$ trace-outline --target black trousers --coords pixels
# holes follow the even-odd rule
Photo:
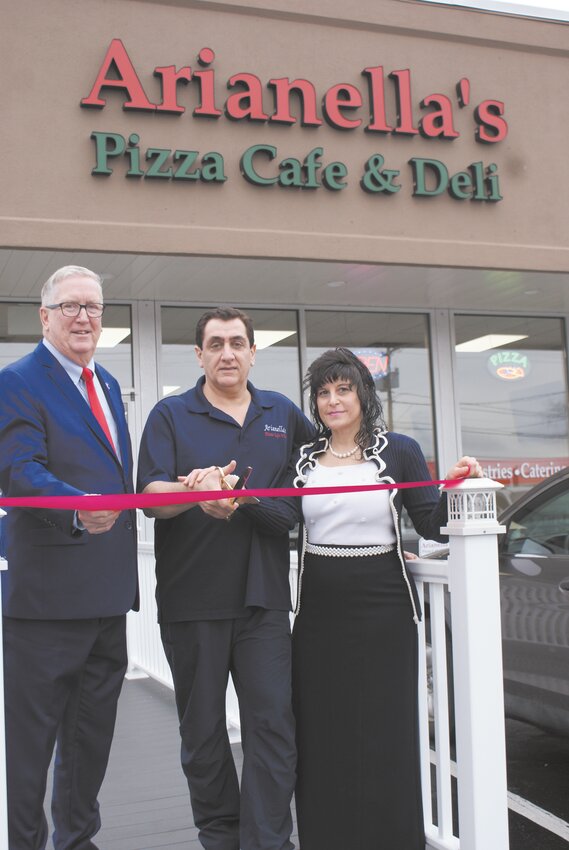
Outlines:
[[[45,850],[48,834],[44,805],[48,771],[56,742],[52,811],[55,830],[53,839],[55,850],[97,850],[92,838],[100,827],[98,795],[106,770],[115,723],[117,703],[127,665],[125,616],[79,620],[38,621],[3,617],[9,835],[9,850]]]
[[[209,850],[291,850],[292,823],[290,807],[295,781],[296,759],[294,722],[291,705],[291,646],[289,616],[287,612],[253,609],[248,617],[239,619],[168,623],[161,626],[163,644],[173,675],[180,726],[182,767],[188,782],[194,818],[203,847]],[[232,674],[239,702],[244,760],[240,791],[226,727],[225,698],[229,672]]]

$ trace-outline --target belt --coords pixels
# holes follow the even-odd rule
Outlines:
[[[353,557],[378,555],[388,553],[395,550],[396,544],[382,544],[363,547],[359,546],[347,547],[340,547],[307,543],[305,553],[334,557]]]

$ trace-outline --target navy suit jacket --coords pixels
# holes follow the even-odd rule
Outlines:
[[[0,488],[6,496],[82,495],[86,493],[132,493],[132,451],[118,383],[105,369],[95,366],[117,425],[122,466],[89,407],[63,367],[41,342],[33,352],[0,372]],[[131,511],[122,512],[110,532],[94,535],[74,528],[74,512],[68,510],[11,508],[2,522],[6,524],[8,568],[2,575],[3,613],[12,617],[38,619],[79,619],[120,615],[138,605],[135,514]]]

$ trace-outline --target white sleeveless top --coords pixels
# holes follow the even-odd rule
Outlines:
[[[302,496],[302,507],[309,543],[321,545],[350,546],[388,545],[396,542],[396,534],[389,502],[390,490],[379,490],[354,493]],[[336,467],[326,467],[317,462],[314,470],[309,470],[305,490],[311,487],[352,485],[376,483],[377,466],[372,460],[361,463]]]

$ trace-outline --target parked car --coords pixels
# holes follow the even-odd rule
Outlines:
[[[498,538],[499,556],[505,708],[507,715],[564,734],[569,734],[569,467],[527,491],[500,513],[499,520],[507,532]],[[439,552],[438,557],[447,555],[449,550]]]
[[[498,519],[508,529],[499,542],[499,550],[505,701],[508,715],[532,722],[558,732],[569,733],[569,469],[565,469],[533,488],[504,511]]]

